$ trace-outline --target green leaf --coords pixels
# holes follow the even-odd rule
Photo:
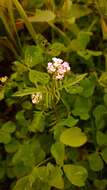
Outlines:
[[[42,148],[46,153],[47,154],[49,155],[50,153],[50,149],[52,145],[53,141],[53,137],[52,136],[54,135],[50,134],[50,135],[47,133],[41,133],[41,135],[39,135],[38,139]]]
[[[24,114],[26,112],[23,110],[19,111],[18,111],[16,115],[16,120],[18,124],[18,125],[27,127],[28,122],[27,121]]]
[[[71,127],[75,126],[78,122],[79,120],[74,118],[74,117],[71,116],[66,119],[62,119],[61,121],[57,122],[56,126],[58,127],[59,126],[64,126]]]
[[[84,50],[87,46],[90,40],[90,37],[91,33],[90,32],[80,31],[78,34],[77,38],[72,40],[70,46],[70,48],[74,51],[78,51],[76,52]]]
[[[102,72],[102,73],[99,79],[99,84],[105,88],[107,88],[107,72]]]
[[[48,176],[49,176],[49,172],[46,166],[42,166],[38,168],[37,169],[37,178],[38,176],[40,180],[46,182],[47,182]]]
[[[88,158],[89,163],[90,167],[93,171],[98,171],[102,170],[104,165],[103,162],[103,161],[98,153],[95,152],[95,153],[90,154]]]
[[[101,190],[105,190],[107,185],[107,179],[101,179],[103,180],[95,179],[94,182],[94,186],[99,189]]]
[[[42,149],[38,141],[34,139],[32,140],[29,142],[28,142],[25,144],[20,145],[20,146],[18,150],[14,155],[12,159],[12,163],[15,165],[21,162],[23,162],[25,166],[33,167],[36,164],[42,161],[45,157],[45,153]]]
[[[88,78],[86,78],[80,82],[80,86],[81,85],[83,89],[81,95],[87,98],[93,95],[96,83],[96,79],[95,75],[92,75]]]
[[[63,144],[59,142],[56,142],[56,143],[52,145],[51,150],[51,152],[56,161],[57,164],[61,166],[63,165],[65,154],[65,148]]]
[[[89,117],[89,112],[91,108],[92,105],[91,100],[91,99],[80,96],[78,96],[77,95],[76,100],[74,104],[74,108],[72,112],[74,114],[72,115],[78,116],[83,120],[87,120]]]
[[[35,9],[36,6],[37,8],[40,7],[42,7],[45,1],[46,0],[35,0],[31,1],[27,0],[29,1],[23,0],[23,5],[25,2],[25,6],[27,1],[27,5],[29,8],[30,10],[31,8]]]
[[[44,131],[45,123],[45,118],[43,112],[44,111],[36,111],[34,114],[33,119],[30,125],[29,126],[29,131],[36,132],[36,131],[43,132]]]
[[[102,129],[104,127],[105,123],[104,116],[106,116],[106,112],[107,110],[105,106],[103,105],[99,105],[94,109],[93,114],[95,118],[95,122],[97,129]]]
[[[54,166],[50,163],[48,163],[47,168],[49,172],[48,180],[48,184],[53,187],[55,187],[59,189],[63,189],[64,187],[64,182],[62,177],[62,173],[63,174],[61,169],[59,167],[55,166]]]
[[[99,130],[96,134],[96,137],[97,143],[100,147],[101,146],[107,145],[107,134],[104,133],[100,131]]]
[[[63,89],[64,87],[66,91],[71,89],[72,91],[72,87],[76,87],[74,86],[80,83],[80,81],[81,81],[85,78],[87,74],[85,73],[86,74],[81,74],[77,75],[79,74],[75,75],[72,74],[69,78],[67,76],[64,80],[64,82]]]
[[[15,187],[14,185],[13,190],[20,190],[18,189],[23,190],[25,190],[23,189],[30,190],[27,188],[30,188],[28,182],[29,184],[28,179],[28,177],[26,176],[22,178],[17,181]]]
[[[11,138],[10,134],[5,132],[1,130],[0,131],[0,143],[8,144],[11,140]]]
[[[42,49],[38,46],[31,45],[33,46],[27,46],[25,50],[25,57],[24,62],[27,66],[32,68],[33,67],[38,64],[44,63],[43,62],[43,53]]]
[[[32,185],[35,181],[35,179],[36,181],[38,177],[41,181],[42,182],[47,182],[49,174],[49,172],[46,166],[39,166],[41,167],[37,167],[33,168],[33,169],[29,177],[29,180]]]
[[[63,16],[63,19],[69,19],[76,18],[76,19],[84,16],[90,14],[91,11],[92,10],[83,5],[75,4],[77,3],[74,4],[69,0],[66,1],[64,1],[63,7],[61,11],[62,11],[61,15]]]
[[[87,170],[82,166],[70,164],[67,164],[63,166],[64,171],[66,176],[68,179],[72,184],[80,187],[85,185],[85,182],[88,176]]]
[[[106,164],[107,164],[107,147],[105,148],[101,151],[101,155]]]
[[[7,153],[13,153],[17,151],[19,147],[20,144],[18,140],[16,139],[11,139],[13,140],[9,143],[5,145],[5,149]]]
[[[33,16],[29,17],[29,21],[32,22],[49,22],[54,20],[55,19],[55,15],[54,12],[53,12],[49,10],[42,10],[36,9],[36,14]]]
[[[31,184],[35,182],[37,183],[38,179],[38,177],[41,181],[42,184],[43,182],[48,184],[51,187],[55,187],[59,189],[62,189],[64,186],[62,175],[62,172],[60,168],[51,164],[52,163],[48,163],[48,165],[47,166],[35,167],[29,177],[29,180]]]
[[[20,178],[27,175],[31,171],[31,167],[29,167],[29,165],[26,165],[26,167],[23,162],[20,162],[14,165],[13,165],[11,174],[7,174],[11,176],[11,174],[14,175],[14,177]],[[13,178],[12,176],[11,178]],[[8,172],[10,172],[8,171]],[[13,172],[13,173],[12,172]]]
[[[100,51],[94,51],[86,49],[83,51],[79,51],[77,52],[79,56],[80,56],[87,60],[91,58],[93,56],[101,56],[102,54],[102,52]]]
[[[36,190],[42,190],[42,189],[45,190],[51,190],[51,187],[47,184],[49,183],[43,182],[38,178],[38,180],[37,178],[32,187],[32,190],[35,190],[35,186],[36,188]]]
[[[54,132],[54,139],[57,141],[59,141],[61,133],[63,132],[65,128],[61,125],[57,126],[58,125],[54,126],[53,130],[54,130],[53,134]]]
[[[42,84],[47,84],[48,83],[50,78],[48,74],[46,73],[34,70],[30,70],[29,73],[29,78],[32,83],[38,83],[38,82]]]
[[[83,90],[83,88],[77,84],[78,85],[73,86],[69,88],[66,88],[67,93],[72,94],[81,94]]]
[[[23,109],[26,110],[31,110],[32,108],[32,103],[29,101],[24,101],[22,104]]]
[[[49,47],[48,52],[49,55],[54,56],[58,56],[62,53],[60,52],[66,52],[66,46],[65,48],[64,44],[57,42],[52,43]]]
[[[69,129],[67,129],[63,132],[62,133],[60,137],[60,141],[64,144],[72,147],[79,147],[86,143],[87,139],[86,135],[84,134],[86,133],[81,132],[81,129],[77,127],[73,127]]]
[[[20,97],[33,94],[41,91],[41,88],[32,88],[28,87],[30,88],[23,89],[14,93],[13,96],[17,96]]]
[[[1,131],[5,132],[6,133],[11,133],[15,132],[16,128],[15,124],[11,121],[9,121],[5,123],[2,125]]]

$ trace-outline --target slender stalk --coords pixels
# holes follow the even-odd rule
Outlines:
[[[18,45],[20,48],[21,49],[22,48],[19,36],[17,32],[16,25],[15,24],[15,20],[13,10],[13,4],[12,0],[9,0],[9,6],[7,7],[8,9],[8,11],[10,19],[11,22],[17,38]]]
[[[7,20],[6,16],[4,15],[6,14],[4,14],[2,9],[0,9],[0,17],[3,23],[10,38],[15,46],[17,46],[15,40],[15,39],[12,33],[8,23]]]
[[[32,25],[29,21],[28,17],[25,12],[23,8],[19,2],[18,0],[12,0],[18,11],[20,15],[24,21],[25,24],[31,36],[35,43],[36,43],[36,33]]]
[[[42,161],[38,164],[37,163],[36,167],[41,167],[39,166],[43,165],[54,158],[50,157]]]

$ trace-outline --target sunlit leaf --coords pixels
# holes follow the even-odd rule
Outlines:
[[[57,164],[62,166],[63,164],[65,153],[65,148],[63,144],[59,142],[56,142],[56,143],[52,145],[51,150],[51,152],[56,161]]]
[[[80,128],[76,127],[72,127],[72,128],[64,130],[64,133],[63,131],[60,137],[60,141],[64,144],[72,147],[79,147],[86,143],[87,139],[87,135],[86,137],[85,133],[82,132]]]
[[[79,165],[67,164],[63,166],[65,174],[69,180],[72,184],[80,187],[85,185],[85,182],[88,176],[87,170],[82,166]]]
[[[38,82],[42,84],[47,84],[48,83],[50,78],[48,74],[46,73],[34,70],[30,70],[29,73],[29,78],[32,83],[37,83]]]

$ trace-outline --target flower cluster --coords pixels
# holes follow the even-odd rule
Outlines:
[[[47,67],[48,73],[53,74],[53,78],[58,79],[56,80],[60,79],[59,80],[63,79],[66,72],[70,71],[70,67],[68,62],[66,62],[59,58],[54,57],[53,59],[52,57],[52,62],[48,62],[48,66]]]
[[[42,99],[42,93],[40,92],[35,93],[37,94],[32,94],[31,97],[33,105],[34,104],[38,104]]]

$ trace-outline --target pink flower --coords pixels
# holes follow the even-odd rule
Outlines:
[[[50,61],[48,64],[48,65],[47,69],[49,73],[53,73],[57,70],[56,69]]]
[[[60,64],[64,61],[62,59],[54,57],[53,59],[52,57],[52,61],[55,63],[59,63]]]
[[[63,74],[67,71],[66,70],[63,65],[64,64],[61,64],[58,69],[57,72],[57,73],[62,74]]]
[[[52,61],[54,62],[49,62],[47,67],[48,73],[53,74],[53,78],[55,79],[59,79],[59,80],[63,79],[66,72],[70,71],[70,67],[68,62],[64,62],[62,59],[54,57],[53,59],[52,57]]]
[[[66,71],[70,71],[70,67],[68,62],[63,62],[63,64],[62,64]]]

